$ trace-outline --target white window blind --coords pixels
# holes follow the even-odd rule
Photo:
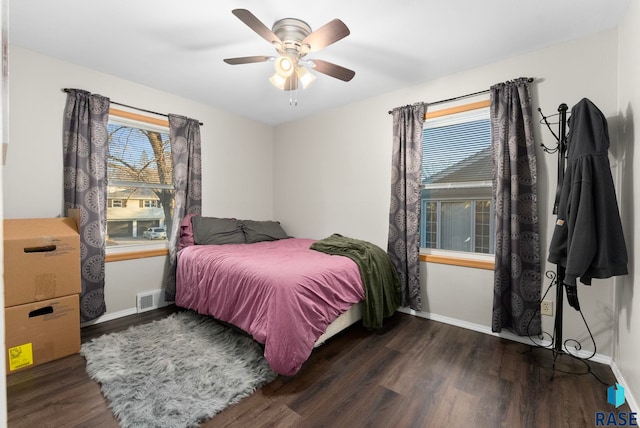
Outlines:
[[[116,115],[110,115],[108,127],[109,139],[107,166],[108,187],[107,192],[107,246],[109,250],[120,252],[132,247],[144,245],[149,248],[151,236],[143,234],[148,228],[161,227],[171,224],[171,218],[174,201],[173,174],[170,139],[168,127]],[[166,247],[166,239],[157,245]]]
[[[425,188],[434,189],[452,187],[491,187],[490,138],[490,121],[487,108],[476,110],[439,117],[425,121],[422,142],[423,153],[422,166],[422,182]]]
[[[493,228],[491,200],[492,175],[491,160],[491,127],[488,107],[426,119],[424,124],[422,139],[422,175],[420,241],[423,248],[479,253],[493,253]]]
[[[109,184],[113,186],[134,186],[140,188],[173,189],[172,176],[163,177],[159,173],[158,162],[163,162],[168,166],[165,171],[172,172],[171,148],[170,147],[168,129],[138,122],[130,122],[125,119],[110,117],[108,126],[108,131],[110,136],[108,169]],[[156,154],[151,144],[151,139],[157,139],[162,149],[162,154]]]

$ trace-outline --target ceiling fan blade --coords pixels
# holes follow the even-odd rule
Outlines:
[[[314,59],[310,61],[312,61],[314,65],[314,69],[319,72],[330,76],[346,82],[350,81],[355,75],[355,72],[351,70],[341,66],[326,61]]]
[[[251,63],[264,62],[268,61],[274,57],[268,56],[251,56],[247,57],[242,57],[230,58],[224,59],[224,62],[228,64],[234,65]]]
[[[267,41],[278,48],[282,45],[282,42],[278,36],[258,19],[258,18],[249,11],[245,9],[235,9],[231,12],[250,28]]]
[[[303,44],[309,44],[309,52],[317,51],[334,43],[349,35],[350,31],[346,25],[339,19],[334,19],[310,34],[303,40]]]

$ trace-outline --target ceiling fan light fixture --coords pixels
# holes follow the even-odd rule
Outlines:
[[[277,88],[281,90],[285,90],[285,84],[288,78],[281,76],[276,72],[269,79],[270,82]]]
[[[315,81],[316,77],[315,75],[310,72],[303,66],[302,66],[297,69],[297,75],[299,80],[303,87],[303,89],[306,89],[309,85]]]
[[[287,78],[293,74],[295,68],[294,63],[290,57],[284,55],[276,58],[274,67],[275,67],[276,74],[283,78]]]

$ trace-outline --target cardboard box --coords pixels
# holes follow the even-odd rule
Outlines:
[[[26,219],[4,219],[4,273],[5,307],[18,305],[80,293],[81,289],[80,264],[80,241],[76,220],[70,217],[60,218]]]
[[[81,344],[80,332],[79,296],[75,294],[70,296],[5,308],[5,323],[6,373],[10,374],[69,355],[79,352]]]

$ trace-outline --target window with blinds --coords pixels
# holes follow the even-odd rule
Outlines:
[[[129,119],[111,114],[108,123],[109,140],[107,170],[108,185],[107,194],[107,246],[117,246],[147,244],[159,235],[148,233],[151,228],[165,228],[170,223],[174,200],[173,175],[172,161],[168,127],[136,120]]]
[[[493,212],[491,203],[492,176],[490,147],[491,137],[489,109],[485,107],[457,113],[438,115],[432,118],[427,117],[424,123],[422,142],[423,157],[422,164],[421,219],[421,247],[428,248],[477,253],[493,253]]]

